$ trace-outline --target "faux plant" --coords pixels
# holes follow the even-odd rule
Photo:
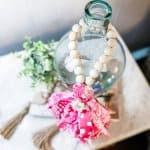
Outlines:
[[[54,52],[56,47],[56,43],[53,41],[48,42],[47,44],[41,41],[34,42],[31,38],[26,38],[25,42],[23,43],[23,47],[25,51],[22,54],[21,52],[20,58],[22,59],[24,67],[23,68],[20,73],[20,75],[26,77],[30,77],[32,80],[32,87],[34,87],[38,84],[41,83],[45,83],[48,89],[52,88],[53,84],[53,83],[57,81],[57,73],[54,64]]]

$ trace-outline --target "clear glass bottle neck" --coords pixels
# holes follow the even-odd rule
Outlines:
[[[109,23],[112,15],[112,9],[110,5],[106,2],[101,0],[94,0],[92,1],[91,1],[86,5],[83,19],[86,26],[89,32],[92,33],[97,34],[95,33],[100,34],[102,35],[100,36],[104,36],[106,34],[108,26]]]

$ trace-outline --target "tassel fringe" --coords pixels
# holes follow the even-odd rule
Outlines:
[[[54,126],[47,127],[43,129],[40,131],[39,131],[33,135],[33,142],[38,149],[41,150],[53,150],[53,149],[50,143],[52,138],[53,138],[53,137],[59,130],[57,126],[56,125],[52,125]]]
[[[3,138],[8,140],[12,136],[16,129],[19,124],[27,113],[28,113],[30,104],[28,104],[22,111],[8,121],[0,130],[0,134]]]

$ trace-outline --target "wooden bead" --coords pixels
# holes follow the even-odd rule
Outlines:
[[[82,75],[78,75],[76,78],[76,82],[79,83],[83,83],[84,81],[84,76]]]
[[[108,47],[106,49],[105,47],[104,54],[105,55],[112,56],[114,52],[114,48]]]
[[[104,64],[108,62],[109,58],[107,55],[104,55],[100,56],[99,61],[101,62],[98,62]]]
[[[99,72],[96,70],[94,69],[90,71],[90,77],[95,78],[97,78],[99,76]]]
[[[79,75],[83,74],[83,70],[82,67],[79,66],[74,69],[74,73],[77,75]]]
[[[77,49],[77,42],[75,41],[70,41],[68,45],[68,48],[72,50]]]
[[[71,50],[70,52],[70,56],[73,58],[79,58],[79,52],[76,50]]]
[[[75,32],[81,32],[81,26],[79,24],[75,24],[74,26],[73,24],[72,31]]]
[[[116,34],[115,31],[111,30],[109,31],[108,31],[106,35],[108,39],[109,38],[116,38]]]
[[[80,39],[81,35],[81,33],[80,32],[76,33],[77,35],[77,39]]]
[[[100,71],[102,68],[102,64],[98,62],[96,62],[94,66],[94,68],[98,71]]]
[[[69,40],[73,41],[77,40],[77,33],[75,32],[70,32],[69,36]]]
[[[73,58],[73,62],[75,66],[80,66],[81,64],[81,60],[79,58],[75,58],[74,60]]]
[[[114,39],[109,39],[107,42],[108,47],[114,48],[116,45],[116,40]]]
[[[108,28],[108,30],[113,30],[113,27],[111,23],[109,23]]]
[[[85,81],[88,86],[90,86],[94,83],[94,79],[90,77],[86,77],[86,81]]]

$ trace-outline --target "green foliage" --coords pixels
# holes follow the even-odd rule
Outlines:
[[[53,41],[50,42],[46,44],[41,41],[35,42],[30,38],[26,38],[26,39],[23,45],[24,51],[19,58],[21,58],[23,62],[24,67],[22,71],[21,69],[20,75],[26,77],[30,77],[32,80],[32,87],[34,87],[38,84],[42,82],[45,83],[48,89],[51,88],[54,82],[57,81],[57,73],[54,64],[54,52],[56,47],[56,43]]]

